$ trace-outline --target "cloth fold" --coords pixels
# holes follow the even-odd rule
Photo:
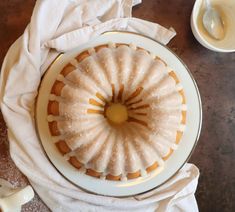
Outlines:
[[[10,145],[10,153],[12,158],[17,166],[28,178],[35,190],[52,211],[154,211],[158,209],[160,211],[198,211],[194,195],[196,189],[199,172],[197,168],[191,164],[187,164],[169,181],[160,187],[144,194],[126,198],[117,198],[101,196],[85,192],[72,184],[64,178],[60,174],[49,161],[42,148],[35,129],[34,110],[34,105],[42,75],[43,75],[52,61],[57,57],[59,53],[68,51],[98,36],[105,31],[118,30],[125,30],[140,33],[155,39],[166,45],[176,33],[163,27],[158,24],[131,17],[132,6],[141,2],[140,0],[62,0],[37,0],[29,25],[26,28],[22,36],[11,46],[4,60],[1,71],[0,86],[0,97],[1,109],[8,128],[8,134]]]

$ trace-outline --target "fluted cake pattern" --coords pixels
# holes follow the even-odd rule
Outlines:
[[[48,105],[48,118],[49,128],[58,149],[73,166],[91,176],[113,180],[122,180],[135,178],[143,176],[159,167],[164,165],[165,161],[177,147],[183,133],[186,121],[186,103],[183,89],[179,79],[175,73],[164,61],[147,51],[132,44],[115,44],[111,43],[92,48],[81,53],[63,68],[52,87],[50,99]]]

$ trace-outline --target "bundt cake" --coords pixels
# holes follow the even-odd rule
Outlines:
[[[186,122],[186,102],[183,88],[176,74],[163,60],[149,52],[132,44],[112,44],[102,45],[86,50],[81,53],[62,69],[52,87],[50,98],[48,102],[48,121],[49,129],[58,150],[71,165],[90,176],[110,180],[127,180],[143,176],[163,165],[165,161],[177,147],[183,133]]]

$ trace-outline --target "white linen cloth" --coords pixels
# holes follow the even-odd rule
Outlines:
[[[199,174],[198,168],[191,164],[187,164],[169,181],[162,186],[145,194],[126,198],[117,198],[101,196],[85,192],[69,182],[62,176],[57,171],[45,155],[35,130],[34,115],[34,103],[36,98],[41,77],[52,61],[60,52],[64,52],[84,43],[105,31],[112,30],[124,30],[137,32],[151,37],[165,44],[175,35],[174,31],[166,29],[158,24],[131,17],[131,11],[134,3],[139,3],[142,1],[121,0],[38,0],[34,9],[30,23],[26,28],[22,36],[12,45],[7,54],[2,66],[0,82],[0,96],[1,108],[3,115],[8,127],[8,132],[11,156],[17,166],[28,178],[35,190],[52,211],[165,211],[198,211],[197,205],[194,195],[197,185]]]

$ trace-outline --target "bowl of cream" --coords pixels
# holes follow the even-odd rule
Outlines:
[[[223,22],[224,31],[224,35],[223,39],[219,40],[212,37],[205,28],[203,24],[203,16],[205,12],[206,8],[206,4],[205,0],[196,0],[192,11],[191,18],[191,28],[193,33],[195,37],[198,41],[200,43],[205,47],[211,50],[218,52],[235,52],[235,0],[210,0],[211,6],[216,9],[219,13]]]

